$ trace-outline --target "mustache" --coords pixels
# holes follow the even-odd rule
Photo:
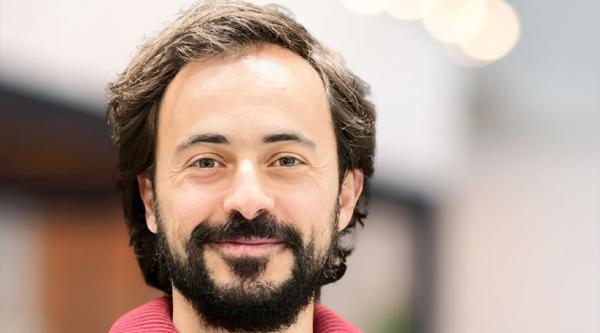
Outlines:
[[[300,250],[302,246],[302,240],[301,233],[293,227],[281,221],[271,214],[265,211],[260,212],[257,216],[251,219],[247,219],[240,213],[236,211],[231,213],[225,221],[217,224],[204,221],[195,227],[190,236],[189,244],[197,247],[212,243],[237,239],[264,238],[272,239],[284,243],[291,248],[295,250]]]

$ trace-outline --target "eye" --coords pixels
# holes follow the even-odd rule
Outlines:
[[[203,169],[210,169],[219,167],[223,167],[223,164],[214,159],[210,158],[202,158],[193,162],[192,166],[197,167]]]
[[[275,166],[284,167],[293,167],[299,165],[304,164],[303,162],[296,158],[292,156],[285,156],[280,158],[275,161]]]

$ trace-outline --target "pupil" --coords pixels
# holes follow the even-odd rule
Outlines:
[[[285,157],[284,159],[283,157],[283,165],[287,166],[291,166],[294,165],[294,159],[289,157]]]
[[[201,166],[207,168],[213,167],[214,163],[215,162],[209,159],[205,159],[201,161]]]

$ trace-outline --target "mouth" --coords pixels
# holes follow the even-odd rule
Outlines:
[[[250,238],[248,239],[238,239],[218,241],[212,244],[215,249],[225,255],[230,256],[243,256],[258,257],[267,255],[279,251],[284,248],[285,244],[283,241],[265,238]]]

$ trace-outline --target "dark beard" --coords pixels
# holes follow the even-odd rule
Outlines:
[[[231,215],[229,219],[215,228],[205,221],[195,228],[185,246],[186,260],[181,260],[170,250],[159,218],[158,244],[161,260],[168,270],[174,287],[182,294],[209,326],[225,329],[232,332],[271,332],[288,327],[295,323],[298,315],[315,297],[315,291],[327,281],[329,264],[337,246],[336,230],[337,229],[337,208],[331,224],[332,238],[324,255],[317,257],[314,239],[309,241],[304,247],[301,235],[295,228],[276,220],[271,214],[263,213],[251,220],[247,220],[237,212]],[[278,286],[256,279],[266,268],[269,259],[265,257],[223,257],[232,272],[242,279],[236,286],[218,286],[210,276],[205,261],[204,248],[217,241],[253,237],[275,239],[284,242],[286,248],[292,251],[294,258],[294,265],[289,279]]]

